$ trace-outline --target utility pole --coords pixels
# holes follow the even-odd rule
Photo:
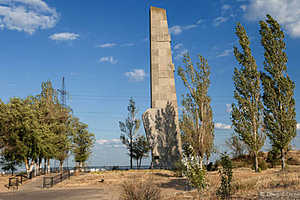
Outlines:
[[[62,87],[61,89],[57,89],[58,93],[59,92],[61,96],[61,103],[64,108],[66,107],[66,98],[67,92],[65,86],[65,79],[63,76],[62,81]]]
[[[57,89],[57,90],[60,94],[61,103],[63,108],[67,108],[66,98],[67,92],[65,86],[65,79],[63,75],[62,80],[62,87],[61,89]],[[67,170],[68,168],[68,161],[69,157],[67,155]],[[67,153],[69,153],[68,151]]]

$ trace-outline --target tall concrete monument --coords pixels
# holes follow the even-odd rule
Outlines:
[[[143,115],[143,121],[146,134],[152,148],[152,163],[154,168],[174,168],[176,163],[181,157],[181,141],[178,123],[178,110],[176,93],[174,75],[175,70],[172,61],[170,42],[171,42],[170,35],[168,31],[168,25],[167,21],[166,10],[160,8],[152,7],[150,9],[150,53],[151,61],[150,59],[151,75],[151,108],[146,111]]]

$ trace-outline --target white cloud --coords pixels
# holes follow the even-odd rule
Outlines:
[[[190,25],[188,25],[183,27],[184,30],[188,30],[194,28],[196,28],[198,26],[194,24]]]
[[[184,55],[188,53],[188,50],[186,49],[184,49],[182,50],[176,54],[175,59],[178,60],[182,59]]]
[[[181,26],[177,25],[170,27],[169,30],[170,34],[177,35],[181,34],[183,30]]]
[[[300,130],[300,123],[297,123],[297,130]]]
[[[103,44],[96,46],[102,48],[107,48],[116,46],[118,44],[114,43],[107,43]]]
[[[231,125],[229,125],[222,123],[216,123],[214,124],[216,129],[223,129],[227,130],[231,129]]]
[[[225,50],[216,56],[217,57],[225,57],[230,55],[233,51],[233,49],[227,49]]]
[[[112,56],[109,56],[105,57],[101,57],[99,60],[100,63],[105,62],[111,63],[112,64],[116,64],[118,61]]]
[[[224,4],[221,9],[223,10],[221,11],[226,11],[230,9],[232,7],[230,5],[226,4]]]
[[[176,25],[169,28],[169,30],[170,34],[177,35],[181,34],[184,30],[187,30],[192,29],[197,27],[199,26],[195,24],[191,24],[191,25],[182,26]]]
[[[100,140],[96,140],[96,144],[97,143],[101,145],[117,145],[121,143],[120,139],[110,139],[112,140],[98,139]]]
[[[79,38],[80,37],[79,34],[65,32],[63,33],[57,33],[50,36],[49,37],[51,40],[62,41],[75,40]]]
[[[182,46],[183,48],[183,44],[181,43],[176,44],[173,48],[175,50],[177,50],[181,48]]]
[[[136,45],[133,43],[124,43],[126,44],[122,44],[121,47],[130,47]]]
[[[213,24],[214,26],[218,26],[223,23],[227,21],[229,19],[226,17],[221,17],[223,16],[219,17],[218,17],[214,19]]]
[[[249,5],[247,9],[247,11],[245,15],[247,19],[252,20],[261,20],[265,19],[266,14],[269,14],[277,20],[287,31],[290,36],[295,37],[300,37],[300,5],[299,0],[268,0],[270,1],[264,0],[252,0]]]
[[[126,72],[125,75],[126,76],[131,80],[138,81],[143,81],[146,75],[145,71],[142,69],[134,69],[134,70],[130,72]]]
[[[58,14],[54,8],[50,8],[43,0],[0,0],[0,26],[2,29],[5,28],[11,30],[23,31],[27,33],[32,34],[39,29],[46,29],[51,28],[55,26],[59,18]]]
[[[245,12],[247,8],[247,6],[245,5],[241,5],[240,8]]]
[[[196,23],[196,24],[200,24],[204,22],[204,20],[203,19],[199,19]]]

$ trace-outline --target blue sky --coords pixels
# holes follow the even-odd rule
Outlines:
[[[286,39],[288,60],[288,72],[290,76],[297,84],[300,77],[298,49],[300,45],[300,3],[296,0],[218,0],[208,1],[190,0],[186,1],[178,0],[129,0],[125,1],[115,0],[105,1],[85,0],[0,0],[0,65],[1,69],[0,78],[0,98],[6,103],[10,97],[18,96],[22,97],[39,94],[42,81],[51,80],[56,88],[60,88],[63,76],[65,77],[68,94],[67,102],[73,109],[76,116],[89,125],[90,131],[96,134],[97,142],[97,147],[99,151],[104,149],[108,152],[125,152],[118,140],[120,134],[118,121],[126,119],[128,100],[131,96],[135,99],[140,115],[150,106],[149,6],[156,6],[166,9],[172,42],[173,60],[176,68],[182,65],[182,54],[188,51],[196,63],[196,55],[201,54],[207,59],[211,69],[211,86],[208,93],[211,97],[217,136],[223,134],[231,135],[229,106],[233,101],[233,83],[232,79],[233,69],[238,65],[233,55],[233,45],[238,45],[234,30],[236,23],[240,22],[245,26],[251,41],[251,46],[259,68],[262,69],[263,57],[263,50],[260,43],[258,20],[264,19],[267,12],[280,22],[286,34]],[[181,97],[186,91],[180,79],[176,75],[176,87],[179,105]],[[300,92],[296,84],[295,94],[297,114],[299,110]],[[298,114],[296,120],[300,123],[300,118]]]

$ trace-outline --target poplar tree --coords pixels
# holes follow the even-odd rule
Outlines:
[[[285,167],[285,154],[292,139],[296,136],[295,103],[294,95],[295,83],[290,78],[287,73],[287,63],[286,46],[284,40],[284,34],[278,22],[268,15],[266,21],[260,21],[260,27],[261,43],[264,48],[264,70],[267,71],[262,73],[261,77],[264,93],[263,92],[264,112],[264,120],[266,133],[274,147],[279,149],[281,156],[281,166],[283,170]]]
[[[200,159],[200,166],[202,167],[204,156],[209,156],[211,151],[213,150],[214,132],[214,128],[212,110],[210,104],[211,99],[208,95],[208,90],[210,83],[210,68],[208,64],[206,59],[200,55],[198,55],[200,62],[194,66],[189,55],[188,54],[184,56],[183,62],[185,66],[185,68],[179,67],[178,74],[181,78],[185,86],[188,90],[188,92],[183,98],[182,103],[183,107],[182,116],[179,121],[181,132],[183,136],[183,142],[192,146],[194,156],[198,156]]]
[[[249,147],[249,149],[254,156],[254,163],[255,171],[258,172],[258,153],[264,144],[265,140],[265,136],[262,130],[262,114],[263,108],[261,96],[260,91],[261,91],[260,82],[260,74],[257,70],[256,62],[251,52],[250,46],[250,42],[248,38],[247,34],[243,26],[239,22],[236,27],[236,34],[239,39],[239,43],[242,49],[242,52],[239,51],[237,47],[234,47],[234,54],[241,68],[235,68],[233,77],[235,88],[234,93],[234,97],[237,102],[232,104],[232,112],[231,114],[233,127],[235,132],[239,135],[240,139]]]
[[[133,99],[134,98],[130,98],[128,107],[127,108],[128,112],[128,116],[124,122],[119,121],[119,125],[121,132],[122,132],[120,137],[121,141],[127,148],[129,152],[130,160],[130,167],[132,170],[133,163],[133,159],[134,155],[133,154],[133,142],[137,135],[137,131],[139,130],[140,126],[140,120],[136,118],[137,112],[137,108]]]
[[[74,159],[77,164],[78,162],[79,168],[84,167],[84,164],[88,159],[92,151],[92,148],[94,144],[95,140],[95,136],[94,134],[89,132],[88,129],[88,125],[84,123],[80,122],[78,118],[73,118],[72,122],[73,134],[73,147]]]

